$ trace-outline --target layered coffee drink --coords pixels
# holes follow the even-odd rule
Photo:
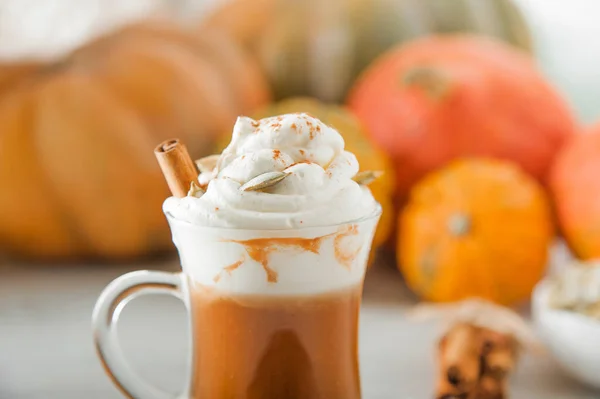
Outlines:
[[[357,353],[357,328],[360,299],[360,287],[353,287],[345,290],[312,296],[307,295],[274,297],[255,295],[229,297],[196,290],[192,294],[194,340],[203,344],[194,353],[194,373],[192,385],[192,398],[247,398],[252,399],[275,398],[305,399],[312,398],[360,398],[360,386]]]
[[[358,322],[363,280],[372,239],[380,211],[368,188],[355,180],[360,168],[354,155],[344,150],[344,141],[337,131],[306,114],[290,114],[256,121],[241,116],[236,123],[231,143],[220,156],[200,162],[199,186],[191,189],[189,195],[183,198],[170,197],[164,205],[187,281],[187,300],[191,315],[192,369],[189,397],[196,399],[356,399],[361,397],[358,354]]]

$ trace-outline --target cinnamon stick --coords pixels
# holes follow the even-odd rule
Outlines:
[[[488,329],[466,323],[461,323],[454,326],[441,340],[439,350],[439,375],[437,385],[437,398],[445,398],[464,397],[470,399],[503,399],[507,396],[508,378],[516,363],[518,355],[518,342],[511,336]]]
[[[165,178],[173,196],[181,198],[186,196],[192,182],[198,184],[198,172],[195,165],[188,152],[186,146],[177,139],[171,139],[163,142],[156,147],[154,152]]]
[[[411,311],[410,317],[414,320],[425,320],[435,318],[443,320],[445,333],[439,342],[438,351],[438,374],[436,384],[436,399],[504,399],[508,396],[509,378],[515,367],[523,350],[529,350],[535,353],[543,352],[543,348],[538,339],[524,319],[513,310],[479,298],[473,298],[449,304],[421,304]]]
[[[439,372],[436,390],[438,398],[460,397],[468,394],[474,390],[478,382],[480,375],[480,343],[478,338],[477,329],[468,324],[464,324],[460,323],[450,330],[442,339],[439,344],[438,351]]]

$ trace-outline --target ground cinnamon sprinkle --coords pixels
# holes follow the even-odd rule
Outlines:
[[[294,122],[290,127],[295,130],[297,129],[297,126]]]
[[[273,151],[273,159],[276,160],[280,159],[281,155],[281,151],[276,149],[274,150]]]
[[[293,163],[286,168],[287,169],[288,169],[299,164],[310,164],[314,163],[308,160],[304,160],[306,161],[302,161]]]
[[[300,148],[299,152],[303,157],[305,155],[305,151],[301,149]]]

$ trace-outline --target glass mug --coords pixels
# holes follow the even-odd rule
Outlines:
[[[116,332],[119,315],[128,301],[140,295],[159,293],[174,295],[186,305],[190,319],[191,354],[187,386],[178,398],[212,399],[357,399],[361,397],[358,356],[358,323],[363,281],[373,237],[381,212],[380,207],[372,214],[362,219],[336,225],[276,230],[248,230],[196,226],[167,215],[183,271],[179,273],[141,271],[125,274],[108,285],[97,301],[93,316],[93,330],[97,351],[109,376],[126,396],[137,399],[168,399],[174,396],[164,393],[140,379],[127,364],[120,350]]]

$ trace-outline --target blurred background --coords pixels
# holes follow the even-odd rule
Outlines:
[[[402,321],[397,309],[407,309],[422,300],[453,302],[477,296],[513,308],[529,320],[531,294],[538,283],[574,264],[595,270],[600,247],[600,49],[594,42],[599,32],[600,2],[593,0],[262,0],[0,0],[0,379],[0,398],[119,398],[94,355],[89,320],[95,299],[110,280],[131,269],[179,270],[161,205],[169,192],[151,151],[158,143],[173,136],[183,139],[195,159],[220,152],[227,144],[237,115],[259,118],[289,112],[308,112],[338,129],[364,170],[384,170],[385,176],[370,186],[385,210],[377,233],[366,289],[362,330],[365,398],[430,397],[433,385],[435,328]],[[125,313],[123,344],[142,374],[175,391],[185,367],[185,314],[179,304],[162,299],[142,299]],[[572,336],[540,334],[552,351],[548,358],[528,358],[514,385],[515,398],[597,398],[600,379],[586,377],[600,371],[600,352],[579,358],[578,351],[600,346],[600,314],[582,316],[595,332],[580,349]],[[390,367],[376,368],[390,352],[398,352]],[[563,330],[560,324],[540,324],[537,329]],[[592,300],[600,303],[600,284],[589,289],[598,293]],[[421,345],[405,345],[411,338]]]

